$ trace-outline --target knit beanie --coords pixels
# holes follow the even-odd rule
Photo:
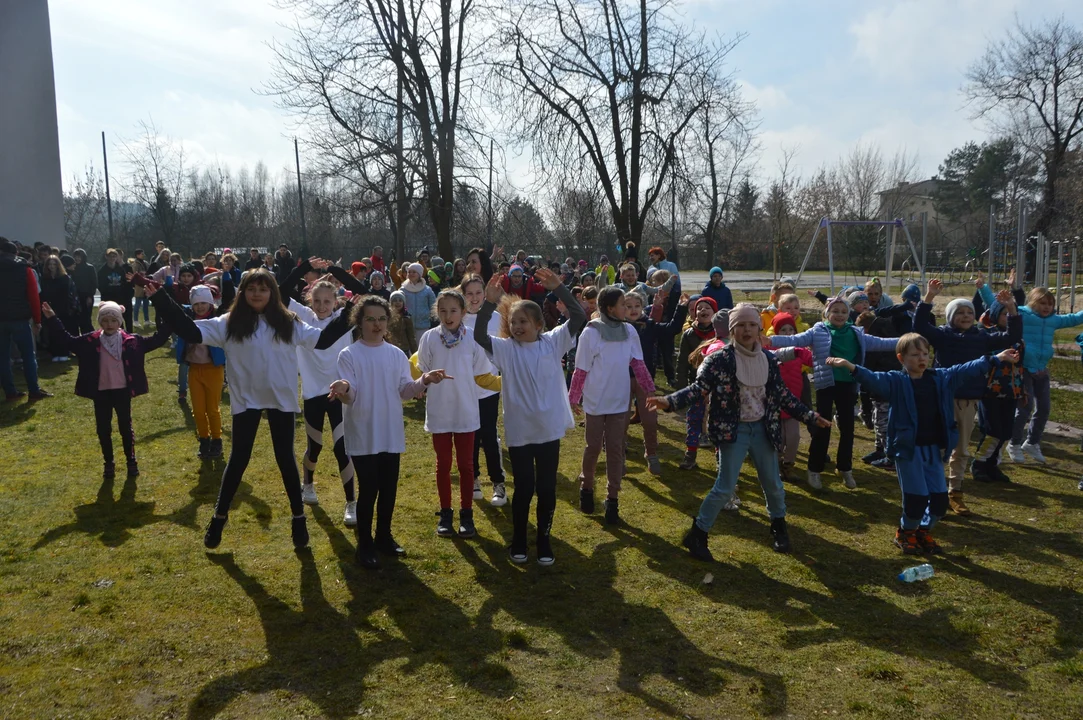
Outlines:
[[[761,319],[759,310],[752,303],[738,303],[728,314],[728,325],[731,332],[738,323],[747,321],[760,324]],[[706,298],[701,299],[706,301]]]
[[[717,303],[714,299],[707,296],[701,295],[690,301],[690,307],[695,310],[699,303],[704,302],[709,304],[713,313],[718,311]]]
[[[869,303],[868,295],[862,290],[852,292],[847,298],[847,302],[851,307],[857,303],[863,301]]]
[[[729,336],[729,309],[722,309],[715,313],[712,319],[712,323],[715,331],[716,337],[722,339],[727,339]]]
[[[709,277],[711,277],[716,273],[724,277],[724,274],[722,270],[719,266],[716,266],[711,268],[709,272]]]
[[[396,290],[390,294],[389,302],[393,302],[397,300],[405,304],[406,298],[404,292],[401,290]]]
[[[419,276],[424,277],[426,271],[423,266],[419,263],[415,262],[410,264],[407,269],[409,273],[409,271],[413,271],[417,272]]]
[[[112,317],[122,324],[123,322],[124,308],[116,302],[110,301],[104,301],[99,304],[98,311],[98,318],[99,322],[104,317]]]
[[[921,294],[919,286],[915,284],[909,284],[904,290],[902,294],[903,300],[917,304],[921,302]]]
[[[208,303],[213,304],[213,295],[210,288],[205,285],[198,285],[191,288],[189,296],[189,301],[192,306],[198,303]]]
[[[848,312],[851,306],[844,296],[835,296],[837,297],[830,298],[825,306],[823,314],[825,320],[832,306],[840,303],[846,306]]]
[[[946,310],[946,319],[949,326],[953,325],[953,320],[954,316],[959,309],[963,307],[968,307],[973,313],[974,309],[974,306],[972,302],[965,298],[957,298],[948,303]]]
[[[792,314],[785,312],[779,312],[774,317],[772,321],[772,326],[774,330],[775,334],[780,334],[781,327],[787,325],[792,326],[796,332],[797,327],[795,318]]]
[[[366,266],[362,262],[356,261],[351,264],[351,271],[354,275],[358,273]]]

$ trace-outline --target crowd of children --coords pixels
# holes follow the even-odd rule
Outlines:
[[[659,248],[650,249],[651,267],[642,268],[631,246],[622,264],[542,263],[520,251],[513,260],[477,248],[449,263],[423,249],[411,263],[385,263],[381,248],[347,268],[319,258],[295,261],[284,246],[273,256],[254,251],[243,270],[231,251],[190,262],[160,246],[149,263],[139,250],[128,260],[111,248],[99,273],[78,249],[67,261],[51,249],[26,263],[6,240],[0,247],[0,267],[18,286],[13,306],[27,305],[25,323],[44,315],[49,356],[56,362],[78,359],[75,394],[93,400],[106,480],[116,475],[111,429],[115,415],[129,477],[139,475],[130,401],[149,392],[143,358],[173,337],[179,400],[191,403],[200,458],[223,456],[221,402],[227,386],[232,423],[230,450],[203,543],[211,550],[220,544],[233,498],[248,465],[261,419],[266,418],[291,514],[294,546],[308,545],[305,505],[317,504],[316,473],[327,423],[345,502],[344,523],[356,530],[358,564],[378,568],[378,555],[403,556],[391,532],[401,457],[406,448],[402,401],[422,397],[434,455],[438,537],[475,536],[474,502],[484,500],[479,459],[483,452],[494,508],[508,502],[498,418],[501,406],[513,485],[511,561],[528,561],[530,509],[536,498],[534,554],[541,565],[554,564],[553,529],[561,441],[582,415],[585,439],[578,477],[580,511],[594,513],[597,464],[605,456],[604,521],[618,525],[630,425],[642,425],[646,470],[660,476],[657,411],[684,410],[685,446],[681,469],[695,469],[704,428],[716,454],[717,476],[682,541],[694,558],[712,559],[706,538],[721,511],[740,506],[735,491],[742,463],[751,457],[766,501],[773,549],[789,552],[784,483],[795,481],[802,422],[809,427],[807,485],[822,490],[834,426],[838,431],[833,469],[847,489],[857,488],[853,465],[855,415],[875,432],[875,449],[861,460],[897,474],[903,507],[893,542],[906,554],[941,552],[931,530],[946,513],[971,514],[962,492],[966,472],[979,482],[1008,482],[1000,457],[1045,463],[1040,443],[1050,410],[1050,363],[1056,330],[1083,324],[1083,313],[1057,315],[1053,294],[1039,287],[1025,297],[1011,276],[1008,289],[996,293],[979,278],[976,298],[948,302],[943,325],[934,321],[933,302],[944,288],[939,280],[907,287],[896,305],[875,280],[832,296],[809,291],[824,303],[821,321],[806,325],[792,279],[776,281],[766,308],[734,303],[718,266],[698,295],[683,293],[676,268]],[[307,443],[299,471],[293,448],[296,415],[303,415]],[[154,335],[135,334],[132,325],[152,325],[145,303],[155,307]],[[661,365],[671,393],[657,397],[654,377]],[[972,458],[971,435],[976,423],[985,438]],[[95,292],[100,293],[96,330],[88,325]],[[452,488],[452,466],[458,470],[458,524]],[[10,401],[16,397],[8,367],[3,381]]]

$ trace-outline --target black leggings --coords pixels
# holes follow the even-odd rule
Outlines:
[[[342,404],[337,400],[332,401],[325,394],[313,398],[305,399],[303,405],[303,415],[306,427],[307,446],[302,463],[305,483],[311,483],[318,458],[323,447],[323,422],[325,414],[329,419],[334,443],[333,450],[338,466],[347,502],[355,501],[354,466],[344,448],[344,427],[342,423]]]
[[[480,479],[479,451],[484,448],[487,468],[490,480],[495,484],[505,482],[499,436],[497,430],[500,394],[499,393],[479,399],[480,429],[474,433],[474,444],[473,463],[475,480]]]
[[[843,472],[852,470],[852,461],[854,438],[854,408],[856,400],[856,384],[852,382],[837,382],[834,386],[816,390],[816,411],[820,416],[830,419],[834,414],[834,421],[839,430],[839,439],[836,457],[836,471]],[[808,453],[808,471],[817,473],[822,472],[827,461],[831,432],[830,428],[815,427],[811,432],[812,438]]]
[[[508,448],[515,486],[513,501],[513,547],[522,548],[526,547],[526,537],[530,506],[536,490],[538,498],[536,513],[537,537],[549,537],[556,505],[556,476],[559,459],[560,439],[549,442]]]
[[[131,396],[128,388],[99,391],[94,400],[94,405],[97,434],[105,463],[113,463],[112,418],[115,411],[125,457],[128,463],[136,463],[135,439],[131,413]]]
[[[393,453],[380,453],[366,456],[352,456],[352,462],[357,471],[358,496],[356,534],[359,547],[368,547],[373,543],[372,527],[375,508],[376,528],[375,538],[387,538],[391,536],[391,524],[396,499],[401,455]]]
[[[275,457],[289,501],[292,514],[296,517],[303,515],[304,509],[301,497],[300,478],[294,453],[294,433],[295,413],[272,409],[251,409],[232,415],[232,435],[230,456],[222,478],[222,483],[215,510],[219,516],[228,516],[230,505],[250,460],[262,413],[266,412]]]

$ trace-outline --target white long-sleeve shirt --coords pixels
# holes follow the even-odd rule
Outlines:
[[[328,395],[330,384],[339,379],[337,363],[339,353],[352,342],[352,333],[346,333],[327,349],[313,350],[300,347],[296,350],[299,370],[302,381],[302,398],[307,399]],[[289,309],[297,314],[303,322],[322,331],[341,313],[343,309],[337,309],[325,319],[318,318],[313,310],[291,298],[289,302]]]
[[[418,351],[418,368],[423,372],[442,368],[450,378],[428,388],[426,399],[426,416],[424,429],[431,433],[463,433],[474,432],[480,428],[480,417],[476,387],[475,376],[491,373],[492,367],[484,351],[474,340],[471,331],[464,329],[465,335],[454,347],[446,348],[441,338],[442,330],[439,326],[428,331],[422,336]]]
[[[345,400],[343,416],[345,449],[350,456],[362,456],[389,453],[401,454],[406,450],[402,406],[402,400],[418,397],[426,388],[422,380],[413,381],[409,361],[399,348],[386,342],[373,346],[357,340],[338,353],[338,377],[350,383],[350,389]]]

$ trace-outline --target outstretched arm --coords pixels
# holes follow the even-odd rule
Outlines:
[[[165,324],[173,328],[174,332],[188,343],[203,344],[203,334],[195,323],[174,300],[169,292],[159,292],[157,287],[149,284],[146,289],[146,294],[158,312],[164,316]]]

